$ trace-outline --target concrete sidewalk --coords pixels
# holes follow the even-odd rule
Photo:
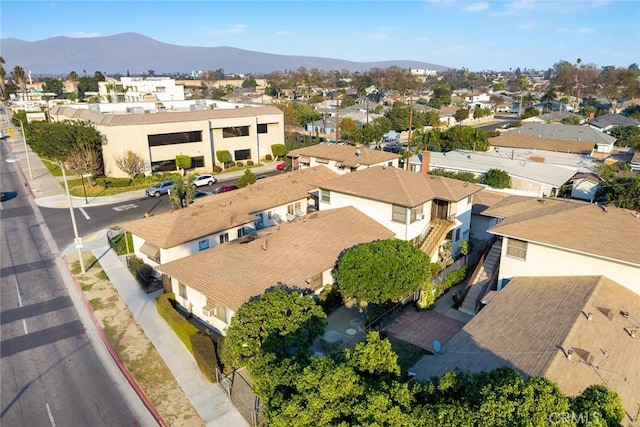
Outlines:
[[[7,143],[8,148],[20,169],[25,187],[30,193],[38,205],[47,208],[69,208],[69,202],[65,191],[62,177],[53,176],[42,160],[27,147],[28,157],[25,151],[25,145],[19,133],[14,139],[13,144]],[[88,197],[88,204],[84,197],[70,196],[71,202],[74,208],[89,207],[121,203],[146,197],[143,188],[118,194],[106,196]],[[215,176],[218,182],[236,181],[244,174],[244,170],[216,174]],[[275,171],[277,164],[282,162],[271,162],[250,169],[256,175]],[[78,176],[67,176],[68,179],[76,179]]]
[[[95,256],[140,326],[157,350],[206,425],[212,427],[245,426],[249,425],[218,385],[210,383],[204,379],[193,357],[157,312],[154,301],[162,292],[161,290],[151,294],[143,291],[126,267],[125,261],[111,250],[107,242],[106,229],[87,237],[90,243],[84,247]],[[75,247],[69,247],[64,251],[64,255],[75,254]]]

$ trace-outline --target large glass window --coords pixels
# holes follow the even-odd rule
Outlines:
[[[297,212],[301,211],[301,202],[298,202],[290,204],[287,206],[287,210],[288,214],[292,215],[296,215]]]
[[[415,207],[410,210],[410,222],[412,223],[423,219],[423,205],[420,205]]]
[[[229,235],[228,233],[224,233],[219,236],[220,245],[221,244],[225,243],[229,241]]]
[[[264,134],[268,133],[268,125],[266,124],[258,124],[257,127],[257,133],[260,134]]]
[[[238,161],[251,159],[251,150],[249,149],[244,149],[242,150],[235,150],[234,153],[234,157],[235,161]]]
[[[198,242],[198,250],[201,251],[208,249],[209,249],[209,241],[210,240],[206,239]]]
[[[527,251],[528,242],[511,238],[508,238],[507,247],[507,255],[520,259],[525,260]]]
[[[186,132],[181,132],[161,134],[157,134],[147,135],[149,147],[176,144],[198,142],[202,141],[202,131],[188,131]]]
[[[330,190],[321,189],[321,199],[323,202],[330,203]]]
[[[405,207],[401,206],[393,205],[392,208],[392,220],[398,222],[406,223],[406,218],[407,210]]]
[[[187,289],[185,285],[181,284],[179,284],[179,296],[185,300],[187,300]]]
[[[226,127],[222,129],[223,131],[223,138],[229,138],[236,137],[249,136],[249,126],[237,126],[235,127]]]
[[[192,168],[200,168],[205,166],[204,163],[204,156],[196,156],[198,157],[193,157],[191,158],[192,162]]]
[[[175,171],[176,169],[176,165],[175,158],[171,160],[155,161],[151,163],[152,172],[156,172]]]

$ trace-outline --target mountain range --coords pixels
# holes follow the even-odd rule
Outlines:
[[[399,60],[372,62],[354,62],[345,60],[307,56],[284,55],[264,53],[223,46],[219,47],[197,47],[181,46],[164,43],[136,33],[124,33],[111,36],[84,38],[55,37],[33,42],[10,38],[0,39],[0,52],[5,61],[5,66],[8,75],[16,64],[25,70],[29,70],[35,75],[65,75],[74,70],[80,75],[85,71],[92,75],[96,70],[108,75],[130,73],[134,75],[145,73],[152,69],[157,76],[166,73],[190,73],[194,70],[210,71],[222,69],[225,73],[266,74],[276,71],[296,70],[302,67],[327,71],[347,69],[352,72],[395,66],[403,68],[426,69],[445,71],[450,67],[417,61]]]

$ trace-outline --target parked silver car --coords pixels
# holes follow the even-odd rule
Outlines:
[[[146,195],[152,197],[159,197],[164,194],[168,194],[169,190],[174,186],[174,182],[171,180],[166,180],[158,183],[154,186],[146,189],[145,192]]]
[[[211,174],[201,174],[193,177],[193,183],[196,187],[205,186],[205,185],[212,186],[215,182],[216,184],[216,178]]]

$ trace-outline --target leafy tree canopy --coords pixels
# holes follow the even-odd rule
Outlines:
[[[421,288],[430,277],[430,260],[428,256],[410,242],[397,239],[386,239],[358,245],[344,251],[339,258],[333,271],[340,293],[346,298],[352,298],[361,303],[383,303],[389,301],[395,301]]]
[[[279,357],[287,356],[293,347],[303,350],[308,348],[316,337],[322,333],[324,329],[326,316],[322,309],[312,298],[281,287],[277,287],[266,292],[255,300],[242,305],[231,321],[225,341],[236,361],[236,366],[241,366],[246,363],[250,365],[253,359],[258,358],[267,353],[271,353]]]
[[[482,182],[485,184],[497,189],[510,188],[510,178],[509,174],[505,171],[497,169],[491,169],[486,172],[483,178]]]
[[[238,180],[237,185],[240,188],[246,187],[248,185],[252,184],[256,182],[256,177],[254,173],[249,169],[246,169],[242,177]]]

